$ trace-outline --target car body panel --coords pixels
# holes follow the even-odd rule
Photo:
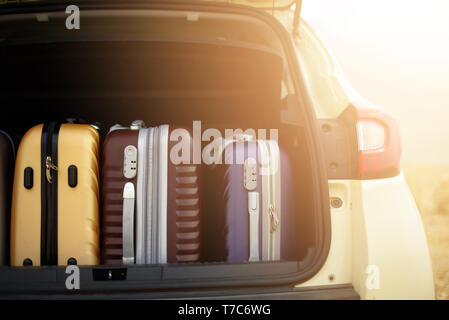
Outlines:
[[[383,179],[365,180],[334,180],[329,182],[331,199],[337,197],[341,199],[343,204],[340,208],[333,208],[331,212],[332,230],[331,250],[324,266],[314,277],[298,287],[351,283],[362,299],[435,299],[432,267],[424,229],[420,215],[413,198],[402,174],[395,177]]]
[[[310,287],[322,285],[332,285],[343,284],[352,282],[352,228],[352,211],[350,199],[351,199],[351,181],[337,180],[329,181],[330,198],[340,198],[343,205],[339,208],[331,208],[331,220],[332,234],[330,251],[327,260],[321,270],[314,277],[296,287]]]
[[[333,118],[337,118],[351,103],[355,103],[363,100],[357,92],[352,87],[346,79],[340,67],[330,51],[304,19],[300,21],[299,34],[295,41],[298,57],[301,62],[301,66],[306,79],[308,88],[316,114],[318,119]]]
[[[354,242],[353,247],[353,283],[356,289],[362,297],[372,299],[435,299],[432,267],[423,224],[418,210],[402,174],[396,177],[384,179],[362,181],[358,182],[358,202],[354,208],[353,233]],[[379,270],[379,279],[378,288],[370,289],[366,281],[369,266],[373,266]]]

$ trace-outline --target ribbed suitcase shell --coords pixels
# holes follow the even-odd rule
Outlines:
[[[99,168],[98,164],[99,142],[98,132],[91,125],[71,124],[61,124],[58,137],[57,205],[57,227],[58,265],[66,265],[69,258],[75,258],[78,265],[97,265],[99,261]],[[41,139],[43,125],[37,125],[29,130],[23,138],[20,144],[16,160],[13,191],[11,225],[11,266],[22,266],[25,259],[31,259],[34,265],[41,265]],[[31,166],[34,174],[34,183],[32,189],[25,189],[24,184],[24,169]],[[77,185],[73,187],[68,186],[68,168],[74,164],[77,168]]]
[[[122,264],[123,248],[122,212],[123,208],[123,188],[127,182],[132,182],[136,188],[135,223],[135,243],[134,247],[136,251],[140,248],[143,253],[143,257],[136,253],[136,263],[150,263],[150,257],[145,256],[150,247],[155,245],[148,242],[159,237],[149,234],[151,227],[146,226],[148,219],[146,215],[155,213],[146,208],[141,218],[137,216],[138,203],[144,201],[149,204],[144,207],[150,208],[153,202],[161,199],[154,199],[148,195],[149,181],[146,181],[143,190],[139,191],[137,178],[142,174],[138,172],[136,177],[132,179],[126,179],[123,173],[124,152],[125,146],[132,145],[138,148],[138,158],[142,160],[141,153],[146,152],[145,162],[152,163],[155,159],[147,159],[147,156],[158,157],[160,148],[155,148],[150,152],[139,140],[139,132],[153,129],[149,128],[135,130],[120,128],[109,133],[105,140],[103,150],[102,195],[102,264]],[[164,164],[167,174],[167,192],[159,192],[166,200],[166,252],[161,254],[166,257],[166,262],[172,263],[181,262],[194,262],[200,260],[200,222],[199,171],[198,165],[174,165],[167,154],[168,161]],[[168,153],[175,142],[168,141],[167,149]],[[146,235],[137,236],[137,228],[141,229]],[[169,127],[169,135],[175,128]],[[146,243],[138,243],[138,241],[146,241]],[[165,261],[157,261],[156,263],[162,263]]]
[[[200,182],[200,169],[198,165],[182,165],[184,164],[174,165],[169,160],[168,173],[168,186],[167,219],[168,219],[167,230],[168,241],[167,246],[167,258],[168,262],[196,262],[200,260],[200,193],[201,189]]]
[[[103,145],[102,156],[102,205],[101,220],[102,224],[101,231],[101,264],[122,264],[123,247],[122,244],[122,220],[123,198],[123,190],[126,183],[131,181],[135,186],[138,178],[128,179],[123,175],[124,148],[129,145],[138,146],[138,130],[116,130],[109,133],[106,137]]]

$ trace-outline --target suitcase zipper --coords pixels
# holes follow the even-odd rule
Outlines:
[[[278,161],[273,159],[275,155],[273,155],[269,141],[264,141],[267,150],[269,161],[270,166],[269,171],[269,177],[268,181],[269,185],[269,202],[268,213],[270,218],[270,222],[269,251],[270,260],[274,260],[275,252],[274,253],[275,247],[276,236],[275,234],[278,229],[280,222],[278,213],[276,209],[275,190],[275,174],[272,170],[271,166],[273,166],[273,161]]]
[[[51,184],[52,183],[51,170],[57,171],[57,166],[52,163],[52,159],[51,156],[47,156],[46,159],[45,163],[46,167],[46,176],[47,182]]]
[[[271,233],[273,233],[276,231],[279,224],[279,218],[277,213],[273,205],[274,204],[270,204],[269,209],[269,213],[271,220],[271,229],[270,227]],[[272,203],[271,200],[270,202]]]
[[[57,187],[57,174],[53,174],[57,171],[58,149],[58,140],[60,124],[52,121],[51,123],[44,125],[42,132],[41,149],[41,160],[42,164],[41,183],[41,265],[58,265],[58,236],[57,227],[58,223],[57,210],[58,200]]]
[[[148,178],[151,174],[151,168],[148,164],[150,155],[148,145],[149,145],[151,128],[144,128],[139,129],[137,149],[138,149],[136,193],[136,247],[135,264],[146,264],[147,240],[147,211],[149,210],[147,204],[147,192]]]

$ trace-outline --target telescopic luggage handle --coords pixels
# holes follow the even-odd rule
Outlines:
[[[135,191],[133,183],[127,182],[124,187],[123,196],[123,254],[123,264],[135,264],[134,247],[134,211],[135,195]]]

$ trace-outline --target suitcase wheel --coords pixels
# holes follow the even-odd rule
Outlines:
[[[32,266],[33,264],[32,260],[28,258],[26,258],[25,260],[24,258],[23,265],[24,266]]]

